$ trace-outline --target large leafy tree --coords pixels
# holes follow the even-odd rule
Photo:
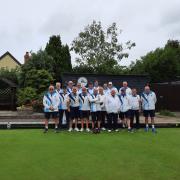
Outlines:
[[[139,60],[136,61],[136,63],[132,63],[129,68],[131,73],[136,74],[149,74],[150,77],[152,82],[170,81],[171,80],[175,79],[176,77],[180,75],[180,45],[179,41],[169,40],[165,46],[164,48],[158,48],[154,51],[152,51],[148,53]]]
[[[115,67],[116,70],[118,66],[118,63],[121,59],[125,57],[126,59],[128,56],[128,50],[130,50],[136,44],[129,41],[127,42],[123,44],[124,43],[119,42],[119,37],[122,31],[118,29],[116,23],[112,23],[106,30],[104,30],[100,22],[93,21],[92,24],[89,25],[85,27],[84,31],[80,32],[77,38],[76,37],[72,43],[71,51],[72,49],[78,56],[76,59],[77,67],[75,67],[75,70],[81,69],[81,70],[85,69],[96,73],[113,73]]]
[[[60,77],[63,72],[70,72],[72,69],[71,60],[71,56],[70,54],[68,45],[62,45],[61,39],[60,36],[54,36],[56,35],[52,36],[51,36],[48,43],[47,44],[45,50],[49,56],[50,55],[53,59],[53,61],[51,61],[53,69],[54,74],[55,76],[53,77],[57,80],[59,80]]]

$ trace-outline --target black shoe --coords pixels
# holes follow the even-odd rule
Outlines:
[[[43,133],[47,133],[48,131],[47,127],[46,129],[45,127]]]
[[[58,128],[55,128],[55,133],[59,133],[60,132]]]

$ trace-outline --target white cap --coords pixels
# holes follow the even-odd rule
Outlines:
[[[112,85],[112,82],[107,83],[111,85]]]

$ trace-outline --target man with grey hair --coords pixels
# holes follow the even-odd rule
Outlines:
[[[90,108],[92,120],[92,127],[93,131],[96,127],[95,127],[97,124],[97,127],[100,131],[100,119],[101,107],[100,102],[101,104],[100,99],[100,97],[98,93],[98,89],[96,88],[94,88],[93,95],[92,93],[89,97],[90,104],[91,102]]]
[[[118,126],[117,122],[118,118],[118,114],[120,110],[120,106],[121,106],[118,96],[117,97],[116,92],[113,88],[111,91],[111,94],[106,97],[105,104],[106,109],[107,113],[108,123],[108,132],[111,132],[113,130],[118,131]]]
[[[130,121],[130,114],[131,116],[130,111],[131,107],[130,100],[130,96],[126,94],[126,91],[123,87],[121,90],[121,94],[117,96],[119,96],[120,105],[121,103],[120,110],[120,117],[122,121],[122,126],[124,129],[127,125],[128,127],[128,132],[132,132]]]
[[[109,90],[108,88],[108,84],[106,83],[104,83],[103,86],[103,90],[105,95],[107,95]]]
[[[132,93],[131,87],[130,89],[128,86],[128,82],[127,81],[123,81],[122,85],[124,85],[119,89],[119,93],[120,95],[122,91],[120,90],[123,89],[124,89],[127,96],[131,95]]]
[[[89,126],[89,122],[90,108],[89,95],[88,95],[86,87],[82,87],[82,93],[79,94],[79,98],[80,104],[79,108],[81,121],[81,128],[80,130],[81,132],[84,131],[84,124],[86,121],[86,131],[89,132],[90,132]]]
[[[73,82],[71,81],[68,82],[67,90],[68,94],[72,93],[73,86]]]
[[[77,83],[77,90],[78,94],[81,94],[82,92],[82,88],[81,83]]]
[[[115,90],[115,93],[118,94],[118,91],[116,87],[112,85],[114,84],[112,82],[108,82],[108,89],[107,94],[110,95],[111,94],[111,90]]]
[[[61,87],[61,83],[60,82],[56,82],[56,91],[58,94],[63,93],[63,91]]]
[[[155,105],[157,101],[156,94],[152,91],[151,91],[149,86],[145,86],[144,91],[141,96],[142,106],[143,112],[145,119],[145,125],[146,123],[145,131],[148,132],[149,130],[148,118],[150,115],[152,127],[152,132],[155,133],[156,133],[154,118],[155,116]]]
[[[57,93],[55,92],[54,87],[55,86],[50,85],[48,89],[48,92],[44,95],[43,100],[44,111],[45,117],[45,126],[44,133],[47,133],[48,131],[48,123],[50,118],[52,117],[53,121],[54,119],[55,125],[55,132],[58,132],[58,126],[59,122],[58,117],[58,107],[60,103],[59,97]]]
[[[105,104],[106,94],[105,96],[103,87],[100,86],[99,89],[100,102],[101,110],[100,114],[101,124],[101,130],[104,130],[102,131],[106,130],[105,127],[106,112]]]
[[[73,130],[72,126],[73,126],[73,120],[75,120],[75,129],[74,129],[75,131],[79,131],[78,126],[77,128],[79,116],[79,96],[77,92],[77,87],[74,86],[72,89],[72,93],[69,94],[70,106],[70,117],[69,130],[67,131],[71,132]]]

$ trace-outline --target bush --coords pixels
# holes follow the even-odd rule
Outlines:
[[[43,112],[43,99],[44,93],[40,94],[37,98],[38,99],[33,100],[32,103],[33,111],[36,112]]]
[[[175,117],[176,115],[172,112],[168,110],[161,110],[159,113],[159,114],[164,116]]]
[[[30,70],[30,71],[26,73],[25,82],[25,87],[31,87],[35,89],[36,89],[37,93],[38,94],[39,94],[45,91],[49,85],[53,82],[53,78],[49,72],[43,69],[44,70],[39,70],[34,69]]]
[[[32,101],[36,99],[37,97],[36,91],[35,89],[30,87],[27,87],[23,89],[19,89],[17,93],[17,101],[19,106],[26,105],[32,105]]]

